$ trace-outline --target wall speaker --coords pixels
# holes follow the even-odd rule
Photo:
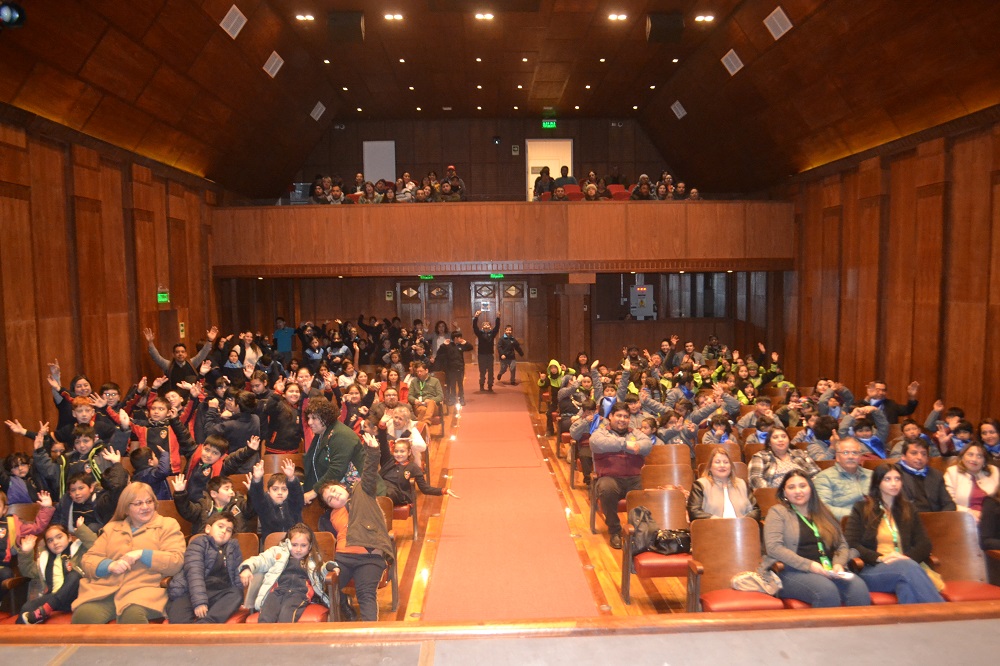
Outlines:
[[[648,43],[661,43],[676,44],[681,42],[684,26],[683,13],[677,12],[669,13],[651,13],[647,15],[646,34]]]
[[[336,44],[349,43],[360,43],[364,41],[365,29],[363,12],[330,12],[328,16],[328,31],[330,41]]]

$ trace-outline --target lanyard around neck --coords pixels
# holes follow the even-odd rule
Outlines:
[[[826,552],[823,541],[817,526],[814,522],[802,515],[798,510],[793,507],[793,510],[804,524],[811,530],[816,538],[820,559],[820,564],[827,570],[832,570],[832,564]]]
[[[901,553],[899,537],[899,532],[894,520],[890,519],[889,511],[885,510],[883,516],[883,520],[890,533],[893,542],[894,550]]]

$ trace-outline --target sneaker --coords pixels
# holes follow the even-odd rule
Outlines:
[[[33,611],[21,613],[20,617],[23,624],[33,624],[44,623],[49,615],[44,606],[42,606]]]
[[[610,537],[610,546],[614,549],[622,550],[622,538],[620,533],[618,534],[612,534]]]

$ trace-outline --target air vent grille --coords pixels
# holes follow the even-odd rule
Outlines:
[[[236,39],[238,35],[247,22],[247,17],[240,11],[236,5],[233,5],[221,22],[220,25],[223,29],[232,39]]]

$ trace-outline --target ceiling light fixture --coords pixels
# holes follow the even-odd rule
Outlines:
[[[477,57],[476,60],[476,62],[482,62],[482,61],[481,57]]]
[[[296,15],[296,19],[300,21],[312,21],[314,20],[314,16],[310,14],[298,14],[300,15]]]
[[[589,90],[590,88],[591,90],[591,85],[587,84],[589,85],[585,85],[585,89]]]
[[[403,16],[400,14],[385,14],[384,16],[385,20],[391,21],[394,20],[402,20]]]
[[[476,110],[482,110],[482,107],[480,106],[475,107],[478,109]]]
[[[478,20],[493,20],[494,16],[492,13],[477,13],[474,17]]]
[[[401,58],[399,59],[399,63],[405,63],[405,59]]]
[[[362,107],[357,107],[357,111],[360,112],[364,111],[363,110]]]
[[[513,108],[514,110],[518,110],[518,106],[514,106]]]
[[[673,64],[674,63],[678,63],[679,61],[678,57],[677,58],[672,59]]]
[[[577,110],[581,109],[580,108],[579,104],[578,106],[577,104],[574,108]]]
[[[655,85],[651,85],[648,87],[652,90],[655,90],[656,86]]]
[[[22,27],[25,22],[25,13],[23,8],[18,4],[11,2],[4,2],[0,4],[0,29],[13,29]]]
[[[348,87],[344,86],[343,88],[342,86],[342,90],[346,92],[347,90],[348,92]]]
[[[522,60],[522,62],[528,62],[528,58],[527,57],[523,57]]]
[[[412,91],[416,89],[412,86],[409,86],[409,90]]]
[[[482,90],[482,85],[477,85],[477,89],[480,90]]]
[[[325,59],[323,60],[324,64],[329,64],[332,62],[328,59]]]
[[[609,20],[614,21],[624,21],[627,19],[627,15],[623,14],[610,14],[608,17]]]
[[[421,107],[416,107],[416,109],[418,112],[422,110]]]
[[[636,105],[632,106],[633,110],[638,110],[639,107]]]
[[[601,58],[600,57],[599,62],[604,63],[606,62],[606,58]]]
[[[523,86],[519,84],[517,87],[517,89],[521,90],[522,88],[523,90]]]
[[[695,17],[695,22],[710,22],[714,21],[715,16],[710,14],[708,15],[699,15]]]

